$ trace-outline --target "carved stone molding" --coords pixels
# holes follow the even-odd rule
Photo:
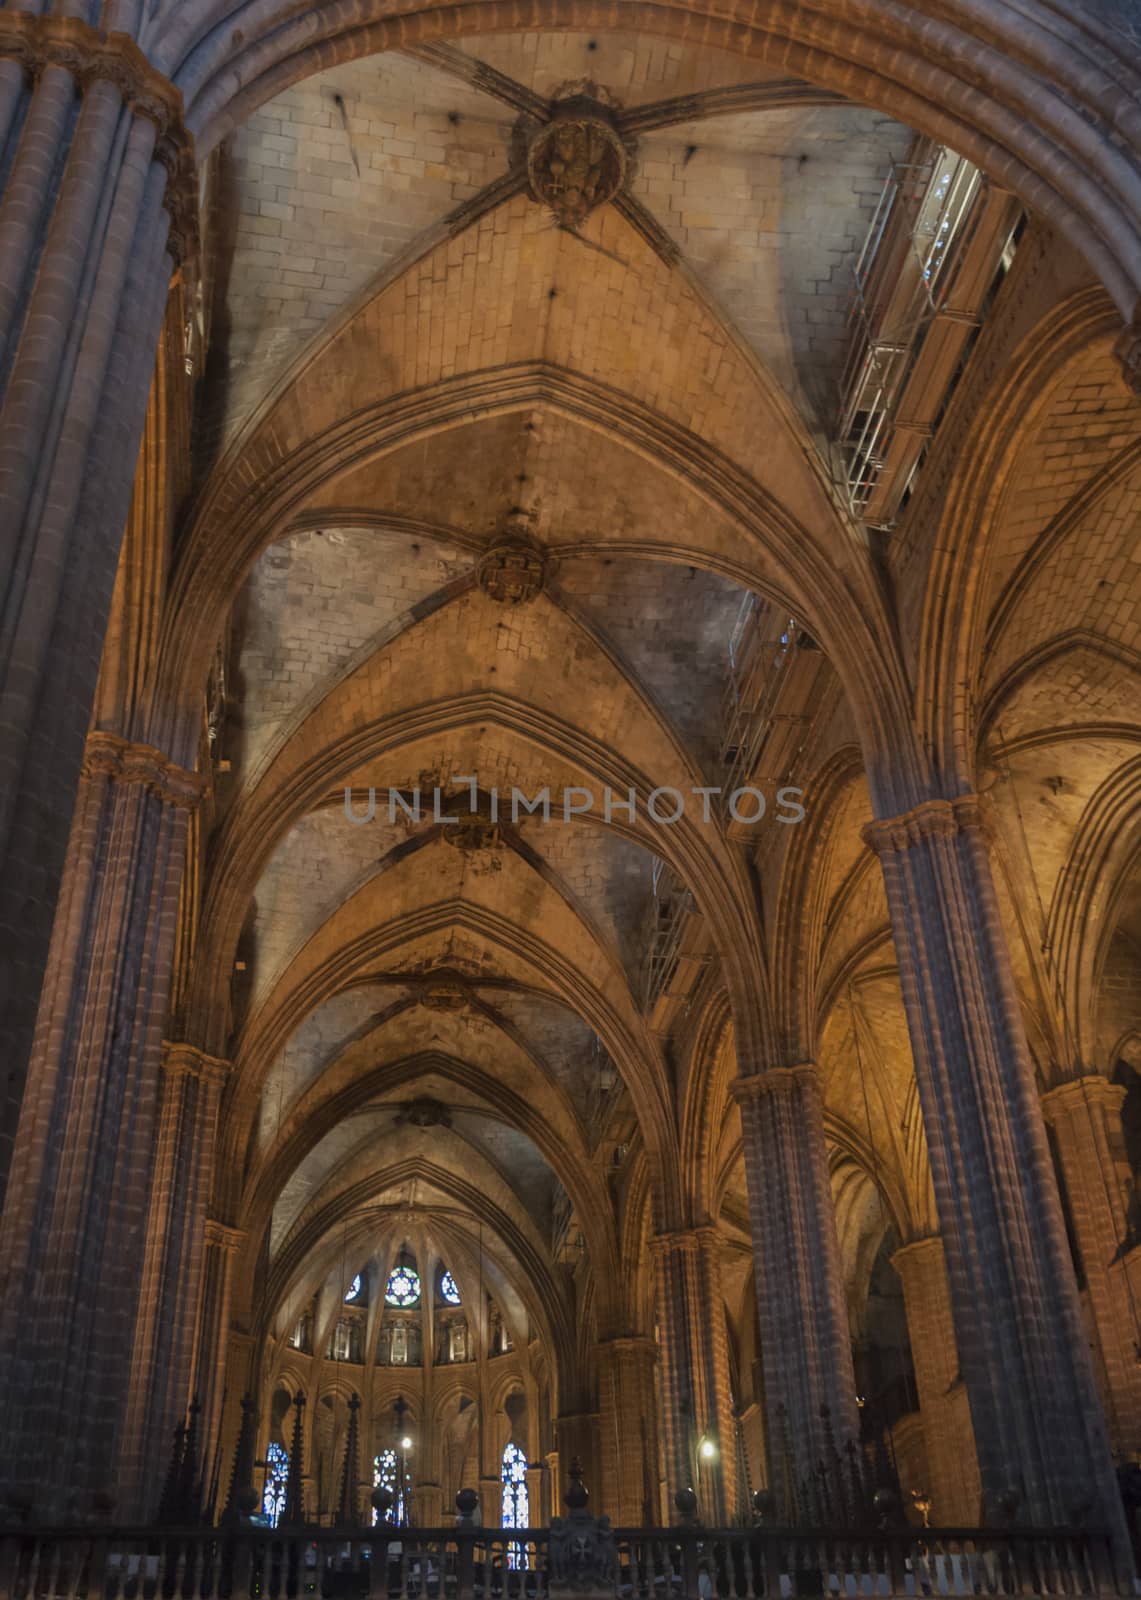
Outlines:
[[[101,31],[76,18],[0,11],[0,56],[18,60],[33,83],[48,67],[59,67],[69,72],[82,92],[97,81],[113,83],[129,110],[156,126],[156,157],[169,174],[164,204],[171,217],[170,249],[177,263],[185,260],[197,250],[198,188],[193,139],[185,126],[182,92],[149,62],[135,41],[126,33]]]
[[[571,1502],[568,1490],[568,1506],[572,1507],[568,1518],[553,1516],[550,1522],[549,1545],[549,1587],[552,1595],[588,1596],[595,1600],[598,1596],[615,1593],[619,1571],[619,1559],[615,1533],[611,1528],[608,1516],[596,1517]]]
[[[705,1224],[690,1228],[667,1231],[651,1236],[649,1242],[651,1253],[657,1255],[679,1251],[696,1253],[702,1248],[717,1244],[719,1240],[718,1228],[711,1224]]]
[[[808,1062],[791,1066],[772,1069],[739,1077],[732,1082],[731,1091],[738,1104],[759,1099],[764,1096],[781,1093],[787,1094],[802,1086],[807,1086],[819,1092],[820,1084],[818,1069],[815,1063]]]
[[[141,784],[166,803],[182,809],[193,810],[201,803],[207,784],[205,776],[188,770],[174,763],[157,748],[128,741],[109,733],[96,730],[88,735],[82,766],[82,775],[85,779],[101,776],[113,779],[120,785]]]
[[[207,1218],[204,1228],[204,1238],[207,1246],[217,1248],[229,1253],[234,1253],[238,1251],[247,1238],[246,1232],[222,1223],[212,1218]]]
[[[960,834],[975,831],[988,834],[987,823],[981,799],[976,795],[965,795],[951,800],[937,799],[924,802],[898,817],[869,822],[862,831],[863,840],[878,854],[907,849],[926,839],[938,837],[954,837]]]
[[[1114,353],[1121,366],[1124,380],[1133,393],[1141,397],[1141,298],[1134,308],[1132,319],[1121,332],[1114,345]]]
[[[655,1360],[659,1357],[659,1348],[657,1342],[649,1336],[621,1335],[597,1341],[596,1351],[601,1355],[627,1353],[643,1356],[648,1356]]]
[[[629,154],[608,107],[599,100],[585,94],[571,94],[556,103],[552,119],[534,132],[527,148],[527,173],[533,199],[549,208],[562,227],[578,227],[593,210],[614,198],[626,180]]]
[[[487,596],[500,603],[515,605],[528,603],[543,591],[547,574],[546,554],[541,548],[519,537],[509,536],[492,545],[481,560],[478,573],[479,586]]]
[[[189,1043],[164,1041],[162,1062],[164,1073],[171,1079],[183,1076],[192,1076],[205,1084],[221,1087],[229,1076],[233,1066],[232,1062],[211,1056]]]
[[[395,1120],[396,1125],[406,1124],[422,1129],[437,1127],[450,1127],[452,1123],[451,1115],[447,1107],[437,1100],[428,1096],[422,1096],[403,1104]]]
[[[1125,1087],[1111,1082],[1100,1074],[1094,1073],[1067,1080],[1048,1090],[1041,1098],[1043,1114],[1051,1122],[1059,1112],[1078,1110],[1087,1113],[1095,1108],[1103,1108],[1120,1113],[1127,1092]]]
[[[457,1012],[462,1010],[469,1004],[469,997],[465,989],[459,984],[443,981],[425,984],[418,997],[420,1004],[431,1010],[447,1012]]]
[[[450,819],[441,825],[441,835],[445,843],[466,853],[492,850],[501,843],[501,836],[497,803],[494,797],[478,792],[474,796],[470,790],[462,789],[444,795],[442,815]]]
[[[160,138],[155,153],[156,159],[167,169],[168,179],[163,204],[170,218],[167,248],[176,266],[194,261],[199,251],[199,202],[197,173],[192,141],[187,133],[184,144],[168,135]]]
[[[454,826],[445,827],[442,837],[449,845],[466,853],[473,853],[493,849],[500,844],[500,830],[498,824],[475,816],[470,822],[464,819]]]
[[[929,1234],[911,1240],[896,1249],[889,1258],[891,1263],[899,1271],[899,1263],[919,1259],[926,1259],[937,1255],[941,1260],[944,1247],[942,1234]]]

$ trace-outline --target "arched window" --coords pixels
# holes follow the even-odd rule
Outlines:
[[[378,1453],[374,1459],[374,1487],[383,1487],[389,1490],[394,1497],[389,1514],[389,1520],[398,1525],[408,1524],[407,1510],[410,1503],[411,1475],[405,1459],[402,1470],[395,1448],[388,1448]],[[373,1523],[378,1522],[378,1514],[374,1508]]]
[[[285,1502],[289,1460],[288,1451],[279,1442],[269,1442],[266,1455],[266,1473],[263,1492],[262,1513],[273,1527],[277,1527]]]
[[[363,1289],[363,1282],[362,1275],[358,1273],[354,1277],[344,1297],[345,1304],[356,1303],[361,1297]]]
[[[420,1278],[414,1268],[402,1262],[391,1271],[387,1283],[385,1300],[388,1305],[400,1308],[409,1308],[416,1305],[420,1298]]]
[[[340,1318],[335,1326],[331,1336],[328,1351],[329,1359],[359,1363],[361,1359],[361,1335],[362,1325],[358,1318]]]
[[[502,1527],[512,1529],[529,1527],[529,1501],[526,1477],[527,1458],[514,1442],[508,1442],[503,1454],[501,1466],[502,1500]]]
[[[450,1271],[443,1270],[440,1280],[440,1296],[447,1303],[454,1306],[458,1306],[462,1303],[459,1289]]]

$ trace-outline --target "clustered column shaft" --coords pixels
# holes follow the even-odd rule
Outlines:
[[[869,825],[864,835],[881,857],[947,1261],[959,1353],[969,1393],[984,1496],[995,1514],[1011,1491],[1019,1497],[1021,1518],[1040,1524],[1067,1524],[1089,1510],[1124,1539],[1124,1529],[1035,1082],[1000,915],[979,802],[965,798],[925,803],[905,816]]]
[[[662,1354],[660,1384],[668,1494],[671,1499],[679,1488],[694,1487],[703,1516],[709,1521],[721,1524],[736,1508],[737,1482],[736,1426],[730,1389],[728,1351],[717,1228],[705,1226],[659,1235],[653,1241],[658,1273],[658,1309]],[[714,1456],[703,1461],[698,1449],[704,1439],[713,1444]]]
[[[1106,1408],[1114,1447],[1125,1458],[1141,1450],[1141,1361],[1138,1351],[1138,1309],[1121,1252],[1129,1231],[1123,1190],[1111,1145],[1121,1142],[1121,1106],[1126,1090],[1095,1074],[1059,1084],[1044,1097],[1043,1110],[1053,1128],[1074,1231],[1084,1273],[1104,1379]]]
[[[230,1327],[235,1258],[247,1235],[210,1217],[203,1227],[204,1255],[191,1392],[201,1402],[200,1429],[207,1488],[216,1490],[215,1501],[220,1508],[228,1489],[227,1473],[230,1462],[224,1436],[223,1404],[226,1391],[227,1362],[230,1352]]]
[[[980,1516],[980,1483],[967,1395],[961,1379],[942,1239],[935,1236],[912,1241],[891,1257],[902,1284],[922,1422],[928,1478],[924,1486],[931,1497],[931,1520],[937,1526],[973,1526]]]
[[[601,1342],[597,1348],[599,1375],[599,1397],[602,1504],[616,1525],[630,1527],[656,1524],[660,1514],[658,1486],[658,1454],[655,1389],[656,1346],[651,1338],[619,1337]]]
[[[9,1059],[8,1099],[0,1109],[0,1183],[7,1173],[101,652],[171,271],[186,245],[185,226],[196,200],[192,151],[179,123],[180,98],[124,35],[103,35],[78,20],[2,9],[0,21],[0,165],[10,169],[0,200],[0,832],[0,1025]]]
[[[121,1515],[142,1520],[153,1511],[155,1467],[161,1461],[171,1429],[181,1420],[189,1401],[204,1259],[207,1208],[213,1171],[220,1093],[229,1071],[229,1063],[216,1060],[185,1044],[167,1044],[164,1049],[162,1103],[138,1310],[134,1331],[131,1373],[117,1469]]]
[[[821,1088],[815,1065],[804,1064],[789,1068],[777,1068],[737,1080],[733,1089],[739,1104],[753,1240],[772,1485],[784,1510],[790,1510],[800,1486],[827,1456],[830,1434],[839,1447],[858,1436],[855,1378],[824,1132]]]
[[[201,798],[201,779],[172,765],[159,751],[93,733],[88,746],[13,1166],[13,1188],[0,1231],[0,1408],[5,1418],[7,1487],[30,1498],[41,1515],[88,1508],[91,1494],[109,1488],[126,1405],[136,1311],[143,1272],[159,1106],[160,1063],[189,811]]]

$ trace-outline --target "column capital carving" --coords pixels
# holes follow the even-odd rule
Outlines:
[[[599,1353],[605,1352],[614,1354],[629,1353],[641,1355],[650,1355],[656,1359],[658,1355],[658,1345],[653,1338],[642,1335],[622,1335],[599,1340],[596,1348]]]
[[[1085,1112],[1097,1106],[1119,1112],[1127,1093],[1124,1086],[1114,1084],[1099,1073],[1090,1073],[1065,1080],[1045,1092],[1041,1097],[1042,1112],[1048,1120],[1053,1120],[1059,1112],[1078,1110]]]
[[[790,1094],[802,1087],[809,1087],[819,1093],[820,1087],[819,1070],[815,1062],[805,1062],[793,1066],[774,1068],[736,1078],[731,1084],[731,1092],[739,1105],[747,1101],[754,1101],[771,1094]]]
[[[894,1251],[890,1258],[891,1265],[898,1271],[898,1265],[901,1261],[907,1264],[944,1256],[944,1242],[941,1234],[936,1233],[909,1240]]]
[[[863,827],[862,838],[879,855],[908,849],[929,838],[948,838],[974,831],[987,836],[988,828],[982,800],[978,795],[970,794],[950,799],[934,799],[923,802],[906,812],[893,818],[874,820]]]
[[[131,742],[101,730],[94,730],[88,734],[82,766],[83,778],[105,776],[122,785],[141,784],[163,801],[181,809],[194,810],[200,804],[207,786],[206,777],[177,765],[155,747]]]
[[[232,1227],[212,1218],[208,1218],[205,1223],[204,1234],[206,1244],[229,1253],[236,1253],[248,1237],[245,1231]]]
[[[715,1224],[702,1224],[690,1228],[666,1231],[651,1236],[649,1242],[650,1251],[655,1256],[675,1251],[696,1252],[704,1247],[717,1244],[720,1236]]]
[[[172,1079],[182,1076],[191,1076],[208,1085],[223,1086],[232,1070],[232,1062],[211,1056],[189,1043],[164,1041],[162,1063],[164,1072]]]
[[[49,66],[68,70],[81,90],[100,80],[114,84],[126,106],[135,114],[152,123],[157,131],[155,156],[170,173],[164,203],[171,217],[171,252],[181,262],[197,250],[198,187],[194,141],[185,125],[183,95],[174,83],[154,67],[134,39],[124,32],[99,30],[78,18],[0,10],[0,57],[18,60],[33,83]]]

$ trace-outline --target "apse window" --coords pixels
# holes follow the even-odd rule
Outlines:
[[[411,1477],[406,1460],[399,1471],[396,1449],[386,1448],[374,1457],[374,1487],[382,1487],[388,1490],[393,1497],[388,1520],[397,1525],[405,1525],[409,1520],[407,1514]],[[373,1514],[374,1526],[379,1520],[379,1515],[374,1507]]]
[[[353,1279],[344,1297],[344,1303],[351,1304],[360,1300],[363,1293],[363,1282],[362,1275],[358,1273]]]
[[[527,1460],[523,1451],[513,1442],[509,1441],[504,1451],[501,1462],[502,1526],[506,1529],[526,1529],[530,1526],[529,1498],[526,1478]],[[527,1550],[523,1543],[511,1543],[507,1551],[508,1568],[517,1569],[527,1566]]]
[[[405,1265],[399,1265],[390,1272],[387,1284],[385,1300],[388,1305],[399,1308],[410,1308],[418,1303],[420,1296],[420,1281],[418,1273],[412,1268]]]
[[[440,1296],[447,1303],[454,1306],[458,1306],[462,1303],[459,1289],[450,1271],[444,1270],[441,1276],[440,1283]]]
[[[527,1461],[524,1452],[513,1442],[509,1442],[504,1450],[501,1467],[502,1497],[502,1527],[512,1529],[529,1527],[529,1499],[526,1479]]]
[[[266,1455],[266,1473],[263,1492],[262,1514],[274,1528],[278,1525],[285,1503],[289,1460],[288,1451],[278,1442],[269,1442]]]

